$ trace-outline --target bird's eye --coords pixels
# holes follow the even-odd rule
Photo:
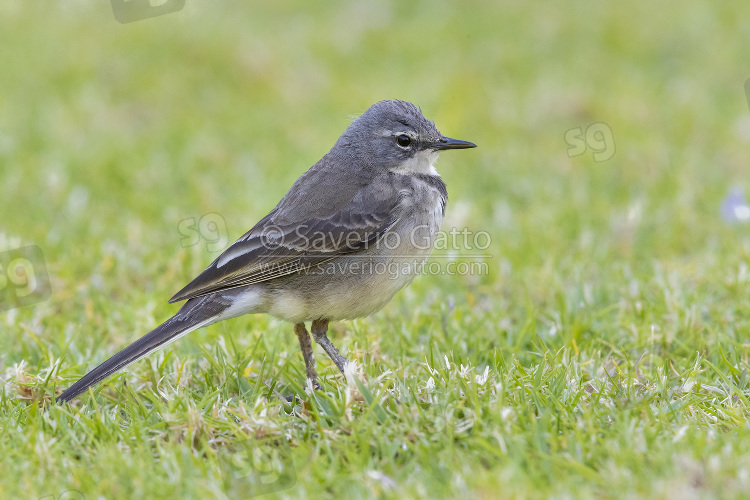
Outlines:
[[[404,147],[404,148],[409,146],[411,142],[411,138],[404,134],[402,134],[396,137],[399,146]]]

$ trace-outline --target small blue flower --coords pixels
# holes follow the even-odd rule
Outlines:
[[[721,215],[724,220],[729,223],[740,223],[750,221],[750,204],[749,206],[741,188],[736,187],[731,189],[729,193],[722,202],[721,207]]]

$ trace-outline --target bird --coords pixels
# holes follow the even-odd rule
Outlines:
[[[379,100],[351,122],[328,153],[298,178],[278,204],[251,229],[227,248],[201,273],[171,298],[170,303],[186,301],[176,314],[80,378],[56,398],[59,403],[69,401],[116,372],[193,331],[224,320],[248,314],[264,313],[293,324],[305,362],[306,377],[315,389],[320,389],[311,337],[325,352],[343,374],[348,361],[327,336],[329,322],[366,317],[382,308],[417,275],[432,250],[445,213],[448,189],[433,165],[444,150],[475,148],[475,143],[443,136],[417,105],[401,100]]]

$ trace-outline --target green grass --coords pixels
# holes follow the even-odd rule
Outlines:
[[[53,289],[51,299],[0,313],[0,418],[0,498],[243,498],[267,492],[279,497],[404,498],[743,498],[750,487],[750,362],[750,224],[728,225],[718,216],[721,201],[735,184],[746,188],[750,115],[742,86],[750,74],[750,7],[669,1],[616,3],[386,2],[236,4],[189,1],[183,12],[124,25],[115,22],[108,2],[77,2],[67,5],[4,2],[0,13],[0,251],[34,244],[42,249]],[[177,311],[166,300],[215,258],[204,242],[183,248],[179,221],[218,212],[232,241],[270,210],[294,180],[329,149],[353,116],[384,97],[417,102],[444,134],[478,143],[477,150],[444,154],[438,165],[451,195],[444,227],[490,233],[486,274],[422,276],[373,317],[334,325],[331,339],[366,372],[359,383],[345,381],[320,350],[316,351],[324,390],[307,396],[301,386],[304,364],[290,326],[263,316],[238,318],[200,330],[131,367],[67,406],[44,404],[84,373]],[[565,131],[603,121],[612,131],[617,152],[608,161],[594,162],[591,150],[570,159]],[[298,394],[304,402],[284,405],[275,394]]]

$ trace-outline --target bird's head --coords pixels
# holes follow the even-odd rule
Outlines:
[[[438,131],[434,123],[424,117],[420,109],[412,103],[398,100],[388,100],[375,103],[349,126],[342,136],[338,145],[357,150],[371,167],[377,169],[385,169],[404,174],[436,174],[434,164],[441,150],[473,148],[477,146],[470,142],[445,137]]]

